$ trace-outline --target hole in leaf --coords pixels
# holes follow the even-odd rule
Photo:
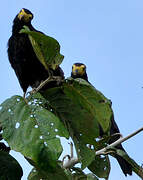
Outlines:
[[[38,125],[33,126],[36,128],[38,128]]]
[[[82,136],[82,134],[79,135]]]
[[[20,127],[20,123],[18,121],[15,126],[16,130],[17,129]]]
[[[55,125],[53,124],[55,123],[51,123],[51,126]]]
[[[99,156],[102,158],[105,158],[105,156],[103,155]]]
[[[19,100],[21,99],[17,98],[17,102],[21,101]]]
[[[100,138],[95,138],[95,142],[96,140],[97,142],[101,140]]]
[[[58,132],[58,129],[55,129],[55,132]]]
[[[8,112],[11,112],[11,109],[8,109]]]
[[[90,144],[86,144],[86,147],[90,148]]]
[[[33,103],[30,101],[29,100],[28,105],[31,105]]]
[[[45,146],[48,146],[47,142],[44,142]]]
[[[106,168],[108,167],[104,167],[104,170],[108,169]]]
[[[58,135],[56,135],[56,138],[60,138],[60,136]]]
[[[0,133],[1,135],[3,132],[3,130],[1,130]]]
[[[92,145],[91,144],[90,149],[94,149],[94,146]]]
[[[40,136],[40,139],[43,139],[43,136]]]

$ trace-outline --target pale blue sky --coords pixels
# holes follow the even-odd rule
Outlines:
[[[0,25],[1,29],[1,41],[0,45],[1,55],[0,79],[1,83],[1,88],[0,103],[15,94],[22,95],[22,91],[14,72],[10,66],[7,56],[7,41],[11,34],[12,21],[21,8],[26,8],[32,11],[34,15],[33,24],[35,28],[57,39],[61,45],[61,53],[66,56],[62,65],[66,77],[70,75],[71,67],[74,62],[84,62],[87,66],[87,70],[90,82],[107,97],[112,100],[115,119],[124,137],[137,129],[143,126],[143,69],[143,0],[99,0],[90,0],[86,1],[82,0],[74,0],[70,1],[64,0],[27,0],[20,1],[16,0],[6,0],[1,2],[1,9],[0,13],[1,21]],[[143,146],[142,142],[143,136],[143,132],[122,144],[129,155],[141,165],[143,162]],[[112,159],[111,172],[109,180],[136,180],[140,179],[134,173],[132,177],[125,178],[120,169],[116,161]],[[29,169],[28,165],[17,155],[18,158],[26,173]],[[24,176],[22,180],[26,180],[26,176]]]

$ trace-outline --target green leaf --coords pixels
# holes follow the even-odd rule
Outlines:
[[[109,131],[110,125],[110,120],[112,116],[112,111],[110,101],[106,98],[97,90],[95,88],[85,81],[80,79],[75,80],[69,79],[63,83],[62,87],[49,89],[42,94],[49,103],[49,107],[52,107],[53,111],[62,121],[65,125],[74,141],[78,155],[78,156],[82,163],[82,168],[84,168],[90,164],[94,160],[95,154],[94,150],[89,149],[87,146],[89,144],[96,146],[97,145],[96,138],[99,137],[99,123],[103,129],[106,133]]]
[[[73,140],[75,144],[76,151],[78,156],[79,161],[83,162],[82,163],[82,164],[81,168],[84,169],[92,162],[95,157],[95,152],[96,151],[92,150],[85,145],[81,139],[79,140],[77,140],[74,136]]]
[[[0,179],[3,180],[9,179],[12,180],[21,180],[21,178],[23,174],[22,168],[21,167],[17,161],[10,155],[6,152],[0,151]]]
[[[69,180],[69,179],[65,172],[60,168],[56,168],[54,173],[50,172],[44,172],[41,170],[36,170],[34,167],[30,173],[28,177],[28,180],[41,180],[39,179],[46,180]]]
[[[87,176],[87,180],[98,180],[98,178],[92,174],[88,174]]]
[[[94,161],[88,166],[88,169],[93,173],[100,178],[103,178],[108,179],[110,171],[110,162],[108,156],[103,156],[105,157],[101,156],[96,156]]]
[[[84,128],[86,127],[90,129],[90,134],[91,136],[95,135],[96,130],[95,132],[96,123],[94,122],[98,122],[101,126],[104,132],[106,132],[109,130],[110,126],[110,120],[112,116],[113,112],[111,108],[111,101],[106,98],[101,92],[96,89],[90,84],[84,80],[79,78],[74,80],[71,78],[69,79],[67,79],[67,83],[65,83],[64,87],[64,91],[72,100],[73,101],[77,103],[84,109],[85,109],[91,114],[92,118],[93,119],[88,118],[87,121],[89,122],[83,125],[85,125]]]
[[[23,26],[25,27],[20,31],[20,33],[24,33],[28,34],[30,40],[33,47],[35,53],[37,57],[46,69],[49,69],[50,66],[52,69],[56,69],[56,67],[60,65],[62,63],[64,56],[60,54],[60,46],[57,40],[51,37],[39,32],[34,31],[30,31],[28,27],[27,26]]]
[[[41,106],[42,102],[41,96],[36,100],[33,95],[29,101],[29,105],[26,104],[22,97],[18,96],[14,96],[1,104],[0,117],[0,122],[3,128],[3,137],[8,143],[13,150],[20,152],[25,156],[33,161],[34,164],[39,167],[46,170],[50,170],[54,169],[57,165],[57,161],[63,150],[60,141],[59,137],[62,136],[68,137],[68,134],[62,123],[60,121],[53,113],[45,109]]]

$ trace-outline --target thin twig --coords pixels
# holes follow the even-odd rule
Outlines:
[[[100,150],[95,152],[97,156],[98,155],[103,155],[103,154],[105,155],[113,152],[109,151],[109,149],[114,147],[129,139],[142,131],[143,131],[143,127],[141,128],[129,135],[123,138],[124,137],[119,138],[118,140],[104,148]],[[73,145],[74,144],[70,143],[71,151],[71,155],[67,155],[65,156],[64,157],[63,161],[64,161],[65,157],[68,157],[69,160],[65,163],[63,162],[63,169],[64,168],[68,168],[66,169],[70,168],[69,169],[75,165],[75,164],[79,163],[79,159],[76,157],[74,157],[73,152]]]
[[[62,81],[62,78],[59,76],[51,76],[42,82],[41,83],[38,87],[33,89],[30,93],[31,94],[37,93],[40,89],[42,89],[45,85],[49,83],[50,82],[55,81],[59,82],[57,81]]]
[[[68,169],[69,169],[75,165],[75,164],[79,163],[79,161],[77,157],[74,157],[73,150],[73,144],[71,141],[70,146],[70,152],[71,150],[70,155],[68,155],[64,156],[63,161],[63,168]],[[64,161],[66,157],[68,157],[68,161],[64,163]]]
[[[106,151],[111,148],[117,146],[119,144],[120,144],[125,141],[129,139],[142,131],[143,131],[143,127],[141,128],[129,135],[123,138],[120,138],[116,141],[104,148],[98,151],[96,151],[96,155],[108,154],[107,153]]]

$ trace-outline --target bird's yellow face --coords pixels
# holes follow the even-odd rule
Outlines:
[[[27,23],[28,22],[29,22],[33,19],[33,15],[30,11],[23,9],[19,12],[18,17],[19,18],[17,19],[22,20]]]
[[[78,75],[83,76],[86,72],[86,66],[83,64],[74,64],[72,67],[72,74],[74,75]]]

